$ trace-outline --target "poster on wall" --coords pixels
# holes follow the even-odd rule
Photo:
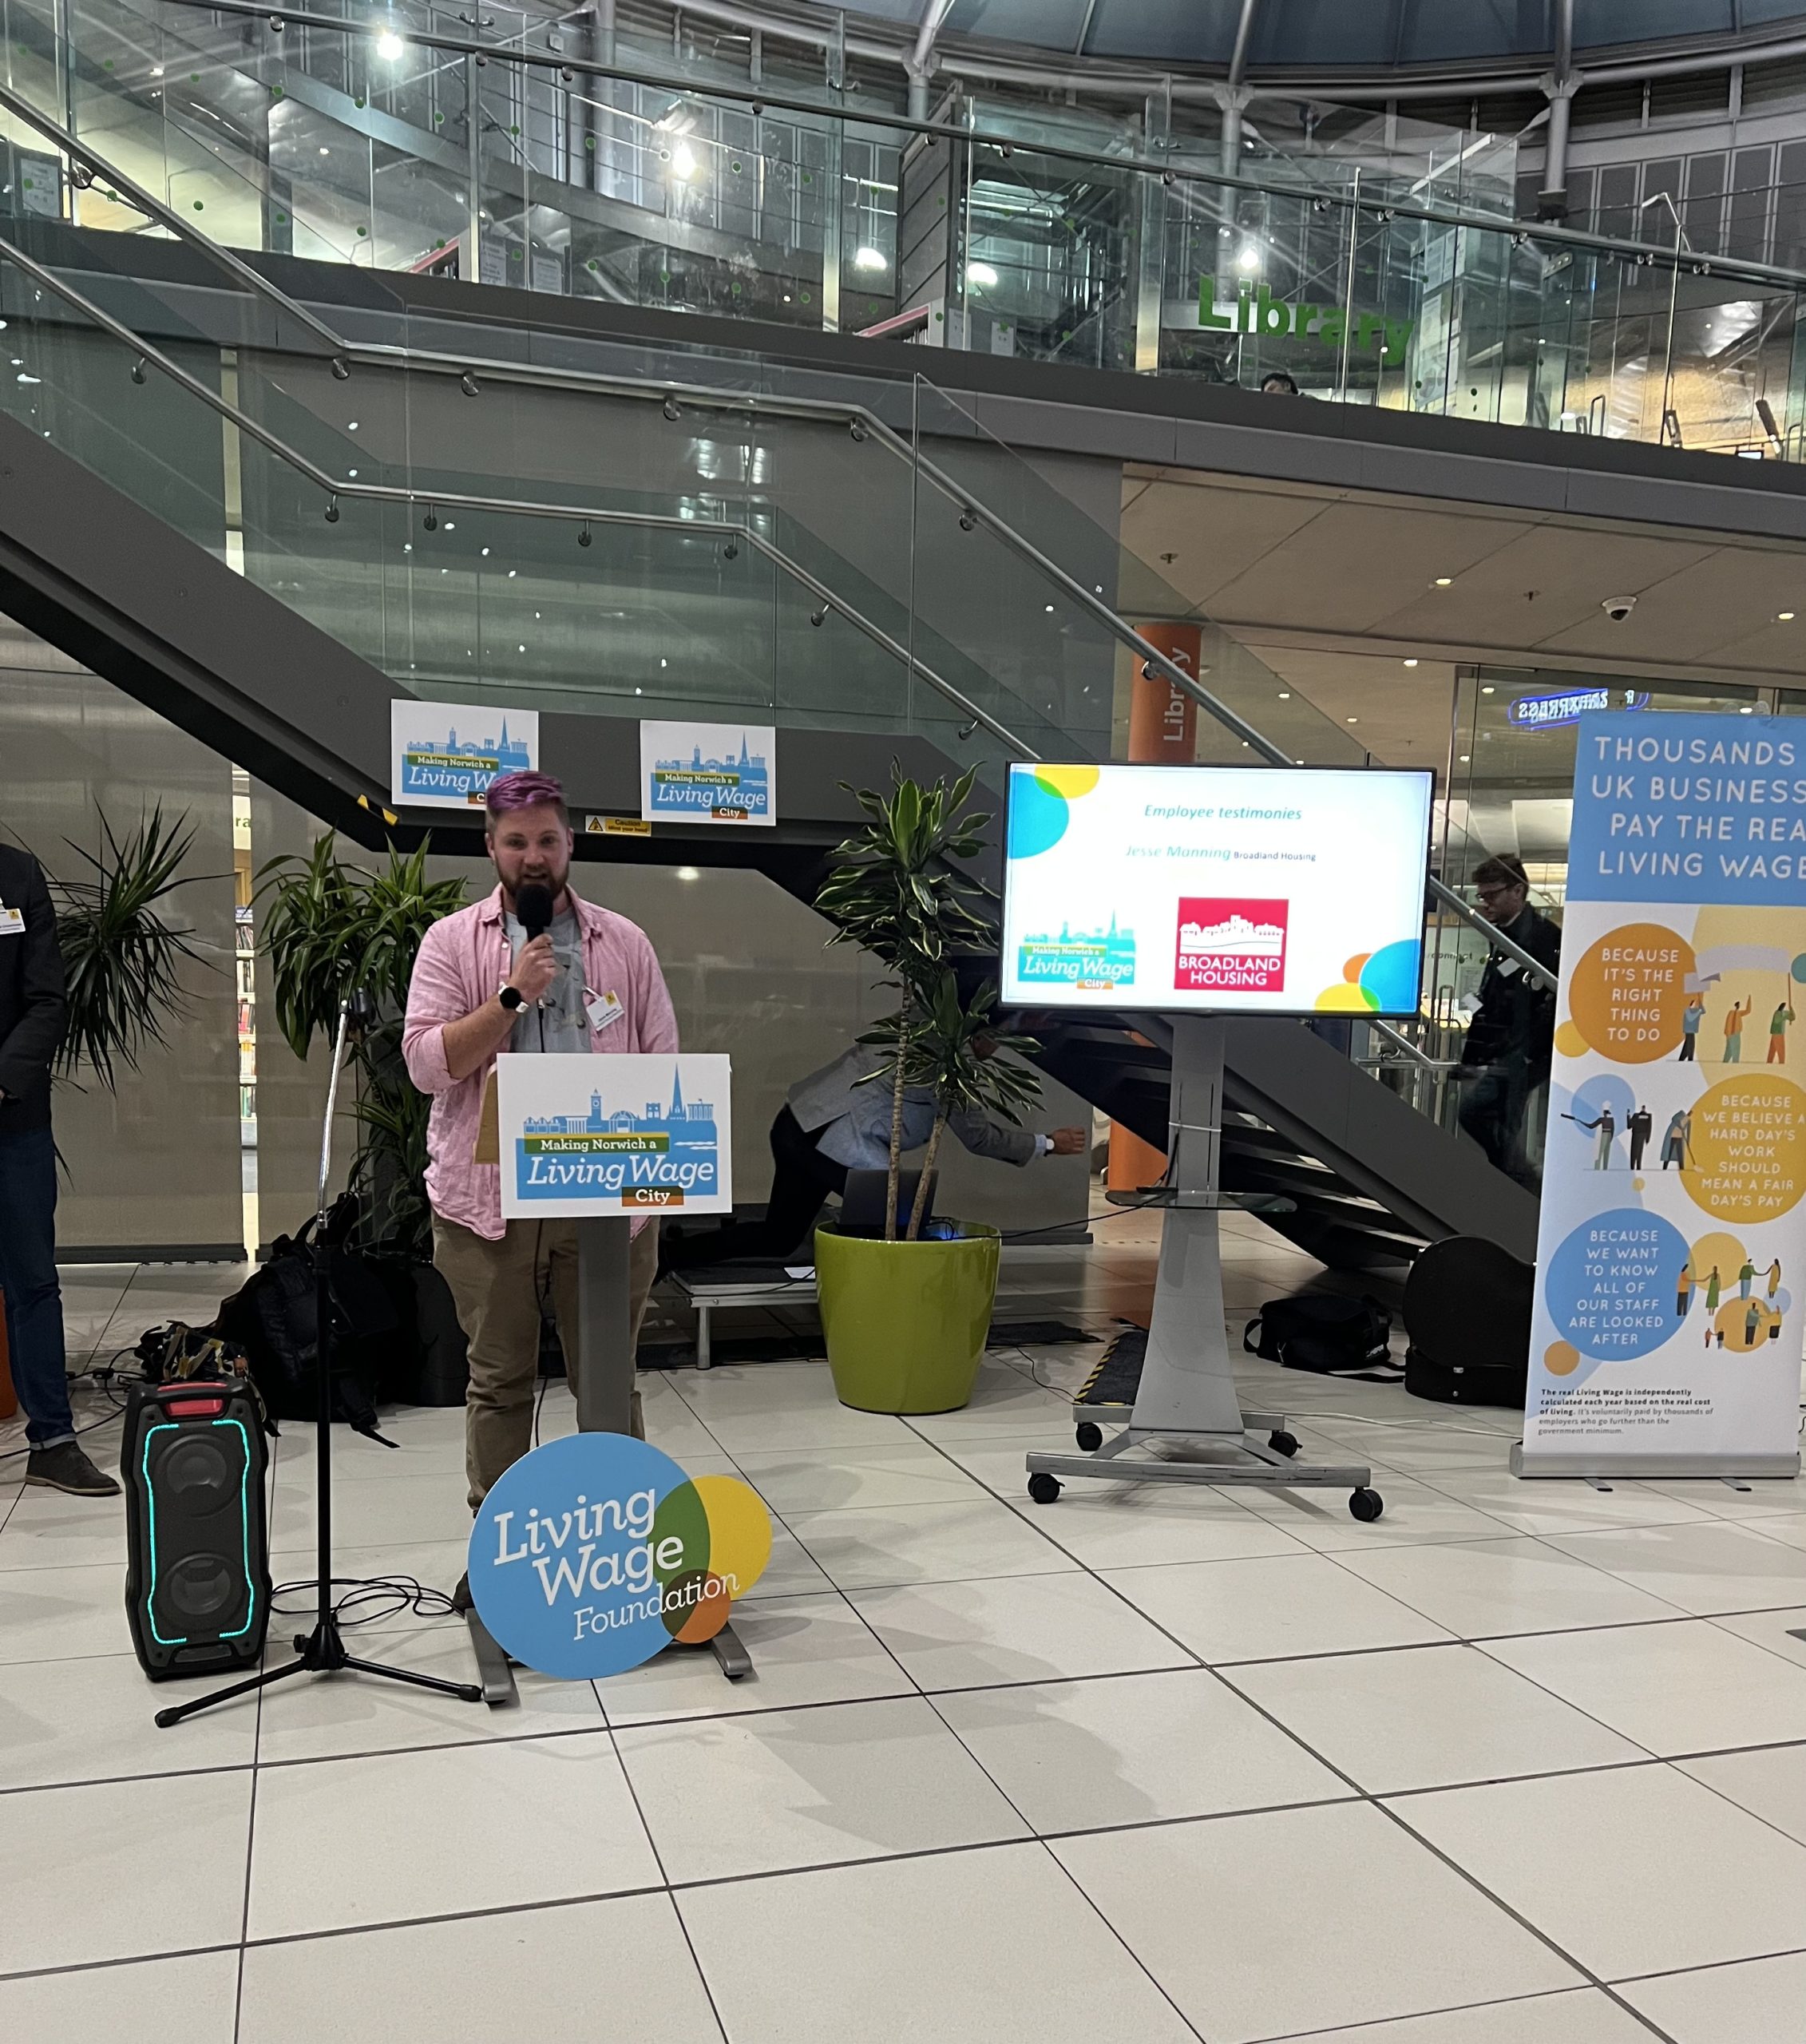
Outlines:
[[[612,1218],[677,1210],[687,1215],[731,1212],[731,1060],[722,1055],[554,1053],[496,1060],[501,1211],[505,1218]]]
[[[1806,743],[1784,724],[1740,715],[1618,711],[1584,715],[1580,723],[1524,1436],[1512,1465],[1523,1476],[1792,1476],[1796,1471],[1806,1266]]]
[[[502,710],[477,704],[427,702],[403,696],[391,702],[391,800],[398,806],[481,808],[490,784],[503,774],[539,769],[539,713],[529,710]]]
[[[650,822],[683,821],[735,826],[773,826],[775,822],[775,730],[770,727],[643,721],[640,733],[642,819]]]

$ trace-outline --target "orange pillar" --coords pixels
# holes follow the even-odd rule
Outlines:
[[[1196,703],[1162,675],[1143,671],[1145,664],[1137,656],[1130,705],[1127,755],[1130,763],[1190,765],[1196,757]],[[1135,1189],[1155,1182],[1166,1170],[1166,1154],[1123,1125],[1111,1123],[1106,1184],[1110,1190]],[[1193,624],[1163,622],[1141,625],[1141,636],[1188,675],[1196,675],[1201,656],[1202,628]]]

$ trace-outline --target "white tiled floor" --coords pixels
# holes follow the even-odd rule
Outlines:
[[[1023,1454],[1070,1440],[1064,1395],[1089,1372],[1093,1347],[1000,1349],[969,1411],[912,1423],[841,1408],[824,1365],[783,1362],[645,1378],[650,1432],[692,1471],[739,1471],[764,1493],[778,1522],[772,1569],[735,1617],[757,1673],[729,1686],[707,1654],[671,1655],[597,1686],[521,1677],[521,1707],[500,1713],[352,1678],[291,1685],[166,1733],[127,1645],[119,1511],[0,1484],[0,2035],[23,2043],[455,2044],[505,2034],[528,2044],[1806,2044],[1806,1486],[1523,1485],[1506,1472],[1515,1414],[1424,1406],[1396,1388],[1297,1377],[1246,1359],[1250,1401],[1291,1412],[1307,1452],[1372,1461],[1387,1514],[1363,1527],[1337,1496],[1074,1483],[1051,1508],[1027,1500]],[[422,1410],[387,1418],[397,1449],[337,1443],[339,1574],[409,1573],[446,1587],[461,1566],[461,1414]],[[1102,1332],[1145,1303],[1152,1255],[1131,1223],[1098,1248],[1012,1252],[1008,1308]],[[102,1355],[170,1314],[204,1319],[236,1272],[70,1270],[71,1347]],[[1250,1222],[1227,1220],[1225,1265],[1231,1322],[1317,1273]],[[272,1476],[278,1574],[305,1574],[312,1522],[312,1440],[291,1428]],[[402,1614],[360,1634],[372,1657],[427,1672],[469,1673],[462,1628]],[[572,1424],[558,1386],[542,1416],[549,1435]]]

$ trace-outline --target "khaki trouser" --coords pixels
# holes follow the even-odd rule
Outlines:
[[[468,1346],[469,1377],[466,1399],[467,1473],[473,1511],[506,1468],[529,1452],[539,1355],[542,1298],[551,1301],[569,1381],[575,1392],[579,1370],[576,1222],[569,1219],[509,1221],[502,1239],[493,1242],[435,1214],[433,1223],[434,1263],[450,1287]],[[640,1394],[634,1386],[635,1357],[631,1344],[624,1369],[600,1392],[604,1429],[644,1436]],[[636,1342],[657,1266],[658,1223],[655,1219],[632,1238],[629,1278],[632,1343]]]

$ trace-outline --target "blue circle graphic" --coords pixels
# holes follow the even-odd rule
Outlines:
[[[1066,797],[1043,785],[1033,771],[1017,770],[1012,774],[1008,826],[1008,856],[1015,861],[1030,858],[1048,850],[1064,835],[1069,819],[1069,807]]]
[[[1417,1008],[1420,996],[1420,945],[1416,938],[1399,941],[1380,949],[1368,957],[1358,976],[1361,992],[1373,996],[1381,1014],[1410,1013]]]
[[[656,1515],[663,1500],[689,1481],[679,1465],[655,1448],[626,1435],[585,1432],[547,1443],[511,1466],[489,1492],[477,1514],[468,1549],[469,1582],[476,1609],[490,1634],[515,1658],[545,1674],[567,1678],[594,1678],[622,1672],[652,1658],[672,1637],[662,1614],[663,1587]]]
[[[1681,1232],[1662,1216],[1638,1208],[1624,1207],[1596,1214],[1572,1230],[1551,1257],[1543,1290],[1546,1307],[1558,1336],[1595,1362],[1626,1360],[1648,1354],[1672,1337],[1682,1324],[1676,1311],[1678,1278],[1690,1262],[1690,1246]]]

